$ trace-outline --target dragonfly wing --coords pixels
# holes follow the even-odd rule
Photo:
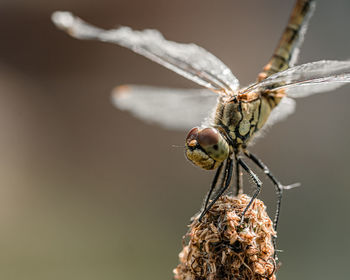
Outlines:
[[[74,16],[69,12],[56,12],[52,14],[52,19],[56,26],[65,31],[72,36],[79,39],[85,39],[96,40],[118,44],[146,57],[191,80],[202,86],[218,92],[231,94],[238,89],[239,83],[232,73],[230,69],[212,54],[200,47],[194,44],[185,44],[169,41],[164,38],[161,33],[156,30],[135,31],[128,27],[120,27],[116,29],[106,30],[95,27]]]
[[[255,138],[255,139],[259,138],[265,134],[266,130],[268,130],[272,125],[276,123],[284,120],[289,116],[294,113],[296,106],[296,101],[292,99],[287,97],[283,97],[278,105],[272,110],[268,119],[263,127],[256,133]]]
[[[350,61],[321,61],[317,62],[301,65],[299,70],[294,70],[293,78],[288,78],[287,81],[288,81],[285,87],[286,92],[289,97],[297,98],[306,97],[317,93],[328,92],[336,89],[350,82]]]
[[[336,89],[342,86],[346,83],[350,82],[350,75],[345,75],[347,76],[342,75],[342,76],[326,78],[321,78],[316,81],[311,82],[307,83],[300,82],[289,86],[286,86],[286,92],[289,97],[296,98],[300,98],[309,96],[318,93],[328,92]]]
[[[296,101],[292,99],[287,97],[283,97],[285,98],[282,98],[279,104],[272,110],[268,119],[265,124],[267,127],[272,125],[287,118],[289,116],[294,113],[296,106]]]
[[[350,61],[335,61],[325,60],[323,61],[313,62],[293,67],[281,72],[272,75],[261,82],[251,86],[244,90],[244,92],[251,91],[260,91],[258,92],[284,90],[289,97],[297,98],[304,97],[314,94],[333,90],[345,84],[350,82]]]
[[[148,86],[126,85],[115,88],[112,95],[112,100],[115,106],[120,109],[129,111],[137,117],[142,119],[147,122],[154,123],[170,129],[179,130],[189,129],[195,126],[199,126],[210,114],[215,108],[218,96],[211,93],[211,91],[204,89],[177,89],[163,88]]]

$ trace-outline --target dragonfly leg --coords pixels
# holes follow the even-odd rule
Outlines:
[[[273,183],[274,184],[277,196],[277,202],[275,215],[273,224],[275,232],[277,229],[280,213],[283,191],[285,189],[290,189],[296,187],[300,185],[300,183],[297,183],[287,186],[282,185],[271,172],[267,166],[258,158],[253,154],[248,151],[244,151],[245,155],[255,163],[268,177]],[[274,237],[273,242],[275,248],[276,250],[276,237],[275,239]],[[276,251],[275,253],[275,260],[277,260]]]
[[[236,153],[235,155],[235,166],[236,184],[236,196],[243,193],[243,176],[240,165],[238,163],[238,157]]]
[[[206,209],[209,202],[211,196],[216,186],[221,173],[222,169],[224,163],[221,163],[217,170],[211,185],[209,192],[207,193],[203,209]],[[223,183],[222,183],[220,188],[222,187]]]
[[[262,184],[261,180],[258,177],[250,168],[241,158],[238,158],[238,164],[242,166],[242,167],[250,176],[253,180],[256,185],[256,190],[253,195],[250,201],[242,213],[241,224],[244,220],[244,216],[247,211],[255,199],[259,194],[261,190]]]
[[[280,213],[281,203],[283,191],[283,187],[281,183],[276,179],[266,165],[258,158],[253,154],[247,151],[245,151],[245,155],[255,163],[269,178],[273,183],[274,184],[277,196],[277,200],[276,211],[273,224],[274,226],[274,230],[277,230],[277,227]]]
[[[215,195],[213,199],[210,203],[202,212],[199,218],[199,221],[201,221],[203,217],[210,209],[214,204],[227,189],[229,187],[232,176],[233,162],[231,158],[228,158],[226,162],[224,173],[223,184]]]
[[[265,164],[258,158],[253,154],[248,151],[244,151],[245,155],[255,163],[259,168],[263,170],[263,171],[273,183],[275,187],[277,196],[277,203],[275,216],[274,221],[274,230],[277,231],[277,227],[280,213],[281,203],[283,191],[285,189],[290,189],[295,187],[300,186],[300,183],[297,183],[286,186],[282,185],[271,172]]]

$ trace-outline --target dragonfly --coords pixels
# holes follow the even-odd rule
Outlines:
[[[246,161],[248,160],[262,170],[273,183],[277,194],[277,206],[273,225],[276,231],[280,210],[283,190],[297,186],[294,184],[285,186],[273,175],[268,167],[255,155],[248,150],[250,143],[266,128],[292,114],[296,104],[295,99],[335,89],[350,81],[350,61],[325,60],[298,65],[296,63],[308,24],[315,8],[315,0],[297,0],[282,36],[272,56],[257,78],[255,82],[245,87],[240,87],[238,80],[227,66],[215,56],[201,47],[194,44],[178,43],[165,39],[159,31],[147,29],[140,32],[124,26],[108,30],[91,25],[69,12],[57,11],[52,14],[52,19],[55,25],[73,37],[85,40],[96,40],[116,44],[127,48],[155,62],[200,85],[204,89],[176,89],[134,85],[119,86],[113,90],[113,103],[120,109],[129,111],[137,117],[172,129],[190,129],[185,141],[185,155],[194,164],[206,170],[217,169],[199,217],[200,221],[218,199],[229,187],[235,174],[237,194],[242,193],[242,174],[244,170],[251,177],[256,187],[249,203],[242,213],[242,222],[246,212],[259,194],[262,187],[262,182]]]

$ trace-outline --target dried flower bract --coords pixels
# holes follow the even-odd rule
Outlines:
[[[239,195],[238,197],[222,196],[203,218],[202,222],[199,222],[197,216],[193,221],[187,234],[190,240],[179,255],[180,263],[174,270],[176,280],[191,280],[208,279],[212,280],[225,279],[243,279],[256,280],[267,279],[276,280],[275,273],[274,248],[272,242],[272,238],[275,234],[272,222],[266,213],[265,206],[262,201],[256,199],[245,215],[244,223],[240,224],[241,220],[241,214],[251,199],[246,195]]]

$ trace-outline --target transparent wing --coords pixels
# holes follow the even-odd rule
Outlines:
[[[296,106],[296,101],[292,99],[287,97],[283,97],[278,105],[272,110],[268,119],[265,124],[266,128],[276,123],[285,119],[289,116],[294,113]]]
[[[257,132],[254,139],[257,139],[263,136],[266,132],[272,125],[276,123],[284,120],[289,116],[294,113],[296,106],[296,101],[292,99],[287,97],[283,97],[278,105],[274,108],[270,114],[270,115],[264,126]],[[252,144],[256,143],[255,142],[254,140]]]
[[[243,90],[242,92],[259,91],[259,92],[268,90],[273,91],[281,89],[285,90],[288,96],[294,98],[305,97],[314,94],[333,90],[345,84],[350,82],[350,61],[335,61],[325,60],[323,61],[313,62],[293,67],[281,72],[279,72],[271,76],[259,83],[253,85]]]
[[[229,68],[213,55],[202,48],[194,44],[182,44],[166,40],[159,31],[153,30],[135,31],[128,27],[120,27],[116,29],[108,30],[104,30],[93,26],[74,16],[69,12],[56,12],[52,14],[52,19],[56,26],[65,31],[72,36],[79,39],[88,39],[114,43],[130,49],[137,53],[146,57],[195,82],[202,86],[224,94],[232,94],[238,89],[239,83],[232,73]]]
[[[189,129],[195,126],[199,126],[211,113],[214,109],[216,105],[218,96],[214,95],[211,91],[204,89],[179,89],[161,88],[149,86],[126,85],[115,88],[112,95],[112,100],[115,106],[120,109],[129,111],[137,117],[142,119],[147,122],[154,123],[170,129],[180,130]]]

